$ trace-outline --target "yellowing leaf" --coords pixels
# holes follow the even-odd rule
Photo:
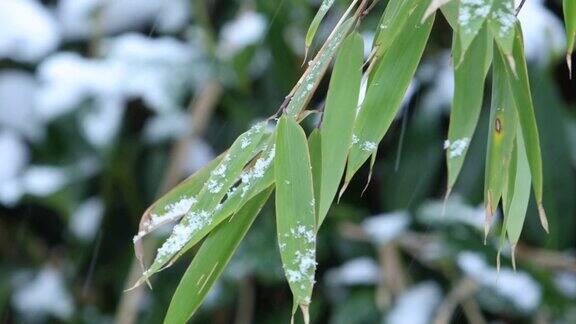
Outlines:
[[[507,79],[507,75],[502,57],[499,53],[499,50],[495,48],[493,68],[493,75],[492,96],[489,131],[488,144],[486,159],[485,188],[486,223],[485,228],[485,235],[487,235],[494,215],[502,194],[505,183],[505,175],[510,164],[516,133],[517,118],[511,91]]]

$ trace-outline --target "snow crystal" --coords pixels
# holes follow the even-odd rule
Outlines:
[[[213,194],[219,193],[222,189],[223,188],[223,184],[214,179],[210,179],[207,184],[207,187],[210,193],[215,193]]]
[[[354,134],[352,136],[352,144],[357,144],[359,142],[359,138]]]
[[[408,213],[404,211],[398,211],[396,212],[376,215],[364,220],[361,225],[363,230],[370,238],[373,242],[380,245],[384,245],[397,237],[407,229],[410,223],[410,219]]]
[[[515,11],[511,2],[504,2],[505,9],[493,10],[490,18],[498,21],[500,25],[500,29],[498,32],[500,37],[505,37],[514,27],[517,17],[516,19]]]
[[[451,143],[448,139],[444,143],[444,149],[446,149],[450,152],[448,154],[449,158],[453,158],[462,156],[467,148],[470,142],[469,138],[465,137],[464,138],[458,139]]]
[[[348,286],[355,285],[373,285],[378,282],[380,274],[380,269],[378,263],[371,258],[367,257],[360,257],[348,261],[337,268],[328,270],[326,274],[326,281],[332,285],[344,285]]]
[[[218,52],[222,54],[225,57],[230,57],[246,47],[254,44],[261,40],[265,32],[267,22],[264,16],[253,11],[245,11],[232,21],[225,24],[221,30],[219,48]]]
[[[171,235],[170,236],[157,251],[156,261],[161,260],[176,253],[185,246],[185,245],[196,232],[204,228],[212,223],[212,219],[211,214],[203,210],[196,213],[192,213],[186,216],[182,222],[174,227]]]
[[[301,289],[305,289],[309,285],[314,284],[314,274],[317,264],[315,258],[315,247],[316,237],[314,229],[300,224],[290,230],[290,235],[285,235],[285,237],[292,236],[305,244],[305,247],[295,251],[291,264],[286,266],[285,270],[288,281],[292,284],[299,284]],[[286,244],[283,239],[279,243],[281,247]]]
[[[47,266],[42,268],[33,280],[27,280],[20,283],[17,282],[15,291],[12,296],[12,303],[15,309],[25,317],[37,318],[51,315],[63,320],[68,319],[72,314],[74,310],[73,300],[65,285],[64,279],[59,271],[51,267]]]
[[[376,150],[377,146],[378,145],[374,142],[370,141],[364,141],[361,145],[361,150],[369,152]]]
[[[49,10],[42,5],[39,1],[29,0],[12,0],[8,1],[0,1],[0,58],[4,57],[20,61],[33,62],[38,60],[44,57],[57,48],[60,42],[60,33],[57,23]]]
[[[431,323],[436,309],[442,299],[442,292],[438,284],[434,282],[428,281],[416,285],[412,287],[400,296],[393,307],[387,315],[386,323],[419,324],[424,324]]]
[[[46,166],[30,166],[24,173],[22,177],[23,186],[28,193],[38,196],[47,196],[63,188],[68,181],[64,170],[58,167]]]
[[[542,289],[534,279],[526,272],[520,271],[515,272],[511,269],[506,267],[501,268],[499,274],[495,268],[489,266],[482,255],[474,252],[460,252],[457,258],[457,264],[464,273],[479,283],[488,290],[508,299],[520,310],[526,312],[530,312],[534,310],[539,306],[542,295]]]
[[[251,144],[251,140],[248,138],[242,138],[241,141],[241,148],[244,149],[250,145]]]
[[[268,154],[265,158],[264,156],[257,159],[252,169],[246,172],[241,172],[241,180],[243,185],[242,192],[242,198],[249,189],[251,185],[251,181],[257,179],[262,178],[270,166],[274,159],[275,155],[275,145],[273,145],[271,149],[267,153]],[[264,154],[266,151],[264,149]]]
[[[92,241],[96,234],[100,226],[100,224],[104,211],[104,205],[101,199],[96,197],[92,197],[81,203],[72,214],[69,223],[70,231],[78,238],[87,242]]]
[[[153,214],[151,218],[149,226],[152,228],[156,227],[161,224],[175,220],[184,215],[188,212],[197,201],[194,197],[188,197],[182,196],[178,201],[168,204],[164,208],[164,212],[159,214]]]

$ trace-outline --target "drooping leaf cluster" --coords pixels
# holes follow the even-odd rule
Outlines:
[[[226,265],[264,204],[274,192],[275,198],[278,242],[285,275],[294,297],[293,314],[300,306],[307,321],[315,278],[316,260],[316,236],[339,190],[341,194],[363,164],[370,158],[371,169],[380,143],[401,108],[403,99],[423,55],[438,11],[449,23],[453,31],[452,53],[455,84],[448,134],[445,145],[448,175],[447,197],[456,183],[479,119],[487,76],[492,75],[491,106],[485,179],[486,233],[501,201],[504,217],[501,242],[507,237],[513,248],[519,239],[532,189],[538,206],[542,225],[547,230],[547,223],[542,200],[542,167],[539,138],[530,91],[522,34],[513,0],[390,0],[382,15],[368,59],[364,59],[364,42],[356,30],[371,7],[371,1],[353,1],[286,99],[277,114],[255,125],[236,140],[226,152],[154,203],[144,214],[135,242],[137,256],[142,256],[141,239],[164,223],[178,222],[171,234],[158,250],[151,266],[147,268],[138,284],[169,265],[204,239],[174,295],[165,322],[180,324],[192,316]],[[307,116],[308,103],[333,60],[334,64],[320,122],[308,137],[299,123]],[[576,34],[576,6],[572,0],[564,0],[564,11],[569,42],[568,53],[572,51]],[[323,18],[332,6],[333,0],[324,0],[309,29],[305,43],[307,51]]]

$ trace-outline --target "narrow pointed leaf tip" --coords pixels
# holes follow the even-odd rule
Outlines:
[[[567,49],[566,60],[569,71],[570,79],[572,76],[572,64],[571,55],[573,51],[575,45],[576,35],[576,1],[572,0],[563,0],[563,12],[566,32],[567,44]]]
[[[316,267],[315,251],[316,243],[315,204],[311,168],[306,137],[303,130],[291,117],[282,116],[277,129],[276,140],[275,176],[276,186],[276,211],[278,242],[282,261],[285,274],[294,298],[295,305],[310,305]]]

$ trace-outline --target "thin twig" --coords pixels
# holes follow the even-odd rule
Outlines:
[[[522,0],[516,10],[515,16],[516,15],[517,17],[520,11],[524,5],[526,0]]]

